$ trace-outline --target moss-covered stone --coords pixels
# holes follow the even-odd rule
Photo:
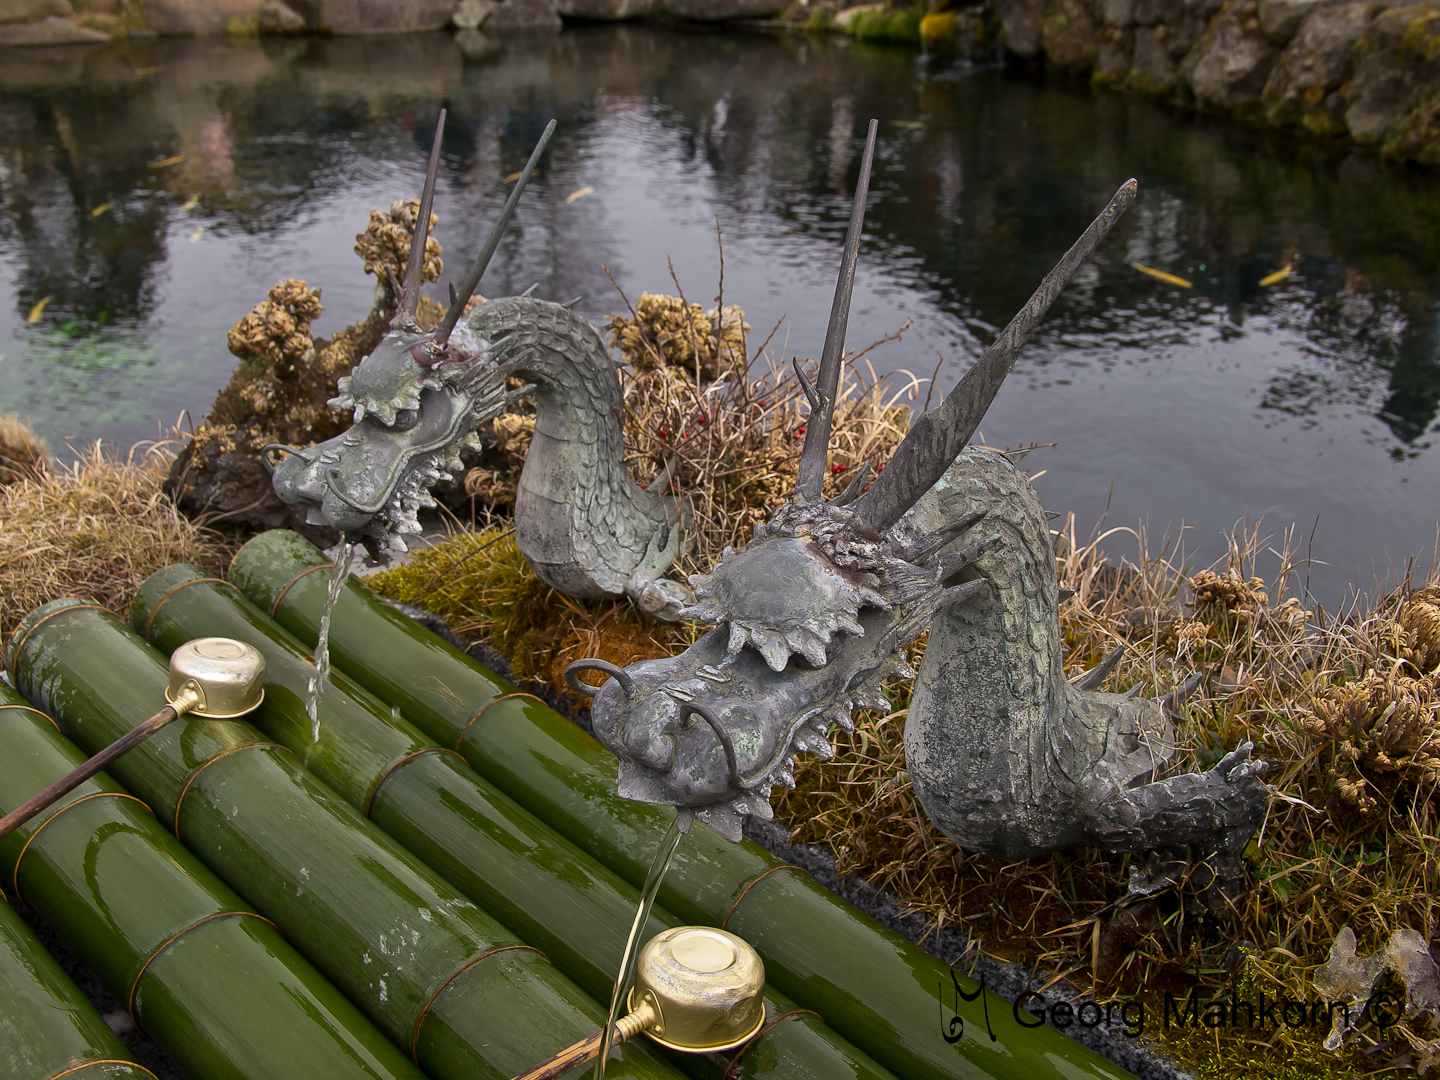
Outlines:
[[[1047,64],[1073,74],[1090,74],[1095,66],[1100,52],[1100,37],[1095,21],[1080,0],[1049,0],[1041,24],[1041,41]]]
[[[1202,108],[1240,112],[1253,111],[1260,105],[1263,89],[1279,52],[1261,29],[1254,0],[1227,0],[1180,66],[1180,75]]]
[[[1357,41],[1352,54],[1354,74],[1344,94],[1346,129],[1358,142],[1379,146],[1388,156],[1424,162],[1435,162],[1433,97],[1440,88],[1440,7],[1427,4],[1391,9],[1377,15]]]
[[[1378,9],[1375,4],[1359,2],[1318,9],[1306,16],[1295,36],[1276,61],[1261,95],[1267,121],[1276,126],[1296,125],[1313,135],[1332,136],[1345,134],[1343,87],[1352,75],[1352,52]]]
[[[1092,83],[1097,86],[1111,87],[1124,85],[1132,68],[1134,36],[1131,31],[1112,27],[1101,30],[1098,54],[1092,74]]]
[[[1384,155],[1404,160],[1412,160],[1431,167],[1440,166],[1440,88],[1431,87],[1422,92],[1419,100],[1396,126],[1382,148]]]
[[[1124,80],[1123,87],[1127,92],[1146,97],[1169,98],[1175,94],[1178,83],[1178,70],[1170,55],[1162,32],[1164,27],[1142,26],[1134,30],[1132,66]]]

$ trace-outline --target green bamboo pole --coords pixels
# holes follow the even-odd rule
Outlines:
[[[342,676],[321,697],[321,741],[313,744],[311,722],[294,695],[305,691],[313,670],[300,645],[235,590],[191,568],[171,567],[148,580],[138,594],[132,617],[163,651],[193,637],[218,633],[251,643],[267,657],[267,706],[254,715],[267,734],[296,751],[389,834],[552,960],[597,999],[607,1001],[638,900],[637,890],[582,853],[477,776],[454,754],[439,753],[419,732]],[[770,1031],[741,1061],[744,1075],[892,1080],[894,1076],[829,1029],[818,1016],[794,1015]],[[695,1076],[723,1074],[732,1055],[678,1055],[672,1060]],[[681,922],[663,910],[653,913],[646,937]],[[795,1013],[795,1003],[776,993],[767,1004],[772,1017]]]
[[[148,803],[196,855],[248,901],[409,1056],[436,1080],[506,1080],[596,1030],[604,1012],[544,959],[437,877],[309,773],[288,753],[245,723],[185,717],[116,761],[111,770]],[[168,677],[166,661],[114,617],[79,601],[58,601],[27,615],[11,644],[10,669],[20,690],[53,715],[86,750],[109,744],[160,700]],[[678,1075],[639,1043],[626,1043],[608,1069],[611,1076],[674,1080]],[[285,700],[283,687],[269,686],[264,709]],[[303,1076],[285,1068],[272,1076]]]
[[[955,984],[949,967],[861,912],[753,843],[730,844],[699,824],[680,848],[660,892],[660,903],[685,922],[722,924],[751,942],[764,960],[770,985],[822,1015],[836,1030],[899,1075],[919,1080],[955,1077],[1110,1079],[1120,1070],[1078,1043],[1032,1018],[962,975]],[[479,774],[571,842],[634,885],[644,880],[648,855],[668,827],[670,809],[622,800],[615,792],[616,761],[609,751],[533,697],[516,695],[513,686],[388,606],[353,579],[343,588],[331,626],[330,647],[335,666],[388,702],[442,746],[456,748]],[[313,642],[325,596],[325,556],[298,535],[277,530],[253,539],[233,561],[229,577],[258,605],[308,645]]]
[[[0,897],[0,1002],[4,1002],[0,1032],[0,1077],[52,1079],[62,1075],[69,1080],[155,1080],[153,1073],[130,1060],[128,1052],[71,980],[63,972],[7,902]]]
[[[263,920],[203,866],[153,818],[149,808],[101,772],[0,842],[0,881],[62,934],[130,1012],[136,1024],[169,1052],[190,1075],[215,1080],[267,1080],[280,1076],[302,1076],[309,1080],[423,1080],[419,1072]],[[69,771],[86,757],[11,689],[0,685],[0,806],[11,808]],[[35,999],[13,1005],[0,990],[0,1047],[37,1007]],[[52,1008],[47,1021],[57,1030],[73,1018]],[[132,1064],[128,1071],[96,1072],[96,1076],[151,1076]],[[50,1073],[0,1069],[0,1076],[30,1077]],[[103,1056],[117,1057],[112,1035]]]

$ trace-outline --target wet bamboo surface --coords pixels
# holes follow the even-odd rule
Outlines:
[[[63,972],[6,901],[0,897],[0,1002],[4,1002],[3,1023],[0,1027],[0,1077],[54,1078],[62,1075],[73,1080],[154,1080],[153,1073],[130,1060],[128,1052],[71,980]],[[9,696],[8,689],[0,686],[0,703]],[[5,710],[0,704],[0,723]]]
[[[604,1012],[547,961],[400,847],[280,747],[245,722],[186,718],[171,725],[115,763],[111,771],[150,805],[196,855],[260,912],[385,1034],[435,1080],[505,1080],[597,1029]],[[10,665],[19,686],[87,750],[104,746],[133,725],[164,692],[167,662],[111,614],[77,601],[57,601],[29,615],[15,636]],[[609,1075],[640,1080],[674,1080],[679,1074],[640,1044],[626,1044],[609,1066]],[[307,1076],[292,1064],[256,1076]],[[286,693],[267,686],[267,704]],[[162,831],[139,806],[132,812]],[[290,700],[304,718],[303,703],[293,693]],[[215,926],[259,921],[220,919]],[[231,906],[245,906],[226,889]],[[232,1075],[197,1069],[199,1076]]]
[[[954,1077],[1112,1079],[1120,1070],[1088,1049],[1024,1014],[962,975],[955,984],[949,967],[749,841],[732,845],[699,823],[677,853],[658,902],[686,923],[722,925],[751,942],[763,958],[770,985],[824,1017],[829,1024],[899,1076],[920,1080]],[[353,579],[342,590],[329,635],[334,666],[395,707],[440,746],[456,749],[479,774],[562,836],[635,887],[644,881],[650,854],[668,827],[672,809],[624,801],[615,792],[616,761],[608,750],[547,707],[407,618]],[[325,597],[325,556],[301,537],[278,529],[254,539],[234,558],[230,580],[308,646],[314,642]]]
[[[265,654],[267,667],[266,704],[253,717],[271,738],[291,748],[356,807],[471,898],[544,953],[597,1000],[608,1001],[639,892],[476,775],[457,754],[440,747],[342,675],[320,696],[320,742],[314,744],[303,698],[313,668],[300,644],[233,588],[193,568],[172,567],[153,576],[138,594],[131,619],[165,652],[196,636],[220,634],[249,642]],[[766,996],[770,1019],[786,1017],[743,1055],[740,1075],[823,1080],[893,1080],[893,1074],[778,991]],[[673,1055],[670,1060],[694,1076],[720,1077],[735,1055]],[[682,921],[664,910],[653,913],[644,938]]]
[[[265,1080],[280,1076],[302,1076],[309,1080],[423,1080],[422,1075],[256,912],[206,868],[163,827],[146,804],[101,772],[0,842],[0,874],[14,903],[28,903],[72,944],[87,965],[129,1010],[134,1023],[168,1051],[189,1075],[214,1080]],[[69,771],[86,756],[15,692],[0,685],[0,803],[13,806]],[[36,997],[0,993],[5,1003],[1,1047],[37,1008]],[[86,1005],[72,1013],[77,1036],[92,1037],[93,1025],[81,1026],[87,1010],[110,1039],[97,1045],[110,1057],[125,1057],[101,1019]],[[149,1077],[151,1073],[135,1065],[89,1065],[82,1076]],[[54,1039],[70,1017],[68,1008],[45,1014]],[[53,1077],[64,1072],[15,1069],[0,1076]],[[116,618],[88,609],[80,613],[121,628]],[[0,914],[19,923],[7,906]]]

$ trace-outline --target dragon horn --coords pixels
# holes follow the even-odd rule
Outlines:
[[[392,329],[412,323],[418,310],[425,252],[429,236],[431,210],[436,182],[443,131],[446,117],[446,109],[441,107],[431,151],[404,279],[400,289],[399,308],[391,323]]]
[[[499,216],[469,273],[456,291],[455,297],[433,338],[433,348],[443,348],[483,275],[528,182],[557,125],[553,118],[546,127],[501,211]]]
[[[976,363],[969,369],[943,404],[919,417],[872,487],[854,505],[854,511],[862,520],[882,531],[892,526],[939,480],[968,443],[1032,331],[1072,277],[1135,198],[1138,184],[1133,177],[1119,188],[1112,200],[1042,282],[1030,299]]]
[[[805,387],[812,404],[796,485],[796,496],[811,504],[820,500],[828,453],[828,444],[830,436],[859,245],[863,226],[873,157],[879,121],[872,119],[869,126],[844,251],[815,388]]]

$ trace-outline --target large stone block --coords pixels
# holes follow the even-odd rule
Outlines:
[[[1339,0],[1258,0],[1258,15],[1262,29],[1271,42],[1280,46],[1288,44],[1295,36],[1305,18],[1314,12],[1335,4]]]
[[[766,18],[776,15],[786,6],[784,0],[664,0],[659,6],[669,13],[683,19],[712,22],[737,19]]]
[[[33,22],[52,16],[66,17],[74,13],[68,0],[0,0],[0,24]]]
[[[1136,24],[1142,26],[1170,26],[1180,21],[1184,14],[1184,0],[1135,0],[1133,11],[1133,19]]]
[[[1100,44],[1097,27],[1089,12],[1079,0],[1049,0],[1041,25],[1041,41],[1047,63],[1072,73],[1089,73],[1094,69],[1098,56]]]
[[[1092,74],[1092,80],[1096,85],[1113,86],[1123,84],[1128,77],[1133,64],[1133,35],[1132,31],[1115,28],[1108,28],[1101,31],[1098,55]]]
[[[1440,9],[1426,5],[1390,9],[1379,14],[1357,41],[1352,54],[1354,74],[1346,93],[1345,123],[1352,136],[1362,143],[1387,143],[1396,137],[1407,115],[1418,106],[1430,91],[1440,88]],[[1407,134],[1405,145],[1412,146],[1419,137],[1413,123]]]
[[[289,6],[302,16],[311,28],[342,35],[437,30],[448,26],[456,0],[287,0]],[[164,0],[171,4],[177,0]]]
[[[1097,0],[1097,10],[1100,23],[1107,28],[1125,29],[1131,27],[1135,21],[1134,14],[1137,0]]]
[[[1376,4],[1361,2],[1322,7],[1309,13],[1273,67],[1261,96],[1268,121],[1276,125],[1297,125],[1315,135],[1337,135],[1345,133],[1344,104],[1340,89],[1351,78],[1353,48],[1379,9]]]
[[[183,36],[223,34],[232,21],[251,19],[260,5],[259,0],[141,0],[140,6],[146,24],[160,34]]]
[[[1166,43],[1171,57],[1178,62],[1186,56],[1207,30],[1222,6],[1222,0],[1184,0],[1180,15],[1167,25]]]
[[[51,16],[36,22],[0,24],[0,46],[30,47],[49,46],[87,45],[91,46],[110,42],[110,36],[100,31],[77,25],[70,19]]]
[[[503,33],[515,31],[558,30],[563,23],[551,0],[505,0],[485,21],[484,26],[487,34]]]
[[[658,0],[559,0],[558,10],[561,15],[567,17],[606,21],[630,19],[644,16],[660,9],[662,5]]]
[[[1045,0],[996,0],[996,13],[1000,22],[1002,43],[1007,50],[1017,56],[1027,59],[1033,58],[1039,54],[1041,47],[1041,22],[1045,9]]]
[[[1229,0],[1180,65],[1180,77],[1188,86],[1201,106],[1224,109],[1242,109],[1257,106],[1278,52],[1261,30],[1253,0],[1242,3]]]
[[[1124,84],[1127,91],[1145,96],[1167,97],[1174,93],[1178,84],[1178,73],[1177,66],[1169,54],[1162,27],[1137,27],[1134,32],[1132,66]]]

